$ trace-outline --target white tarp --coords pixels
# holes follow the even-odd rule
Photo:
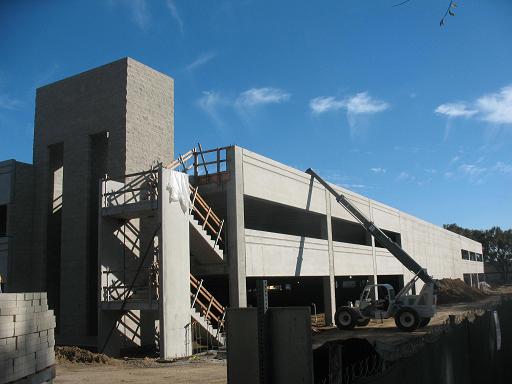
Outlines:
[[[165,189],[169,191],[169,203],[175,202],[179,202],[184,213],[188,212],[191,204],[190,199],[190,194],[189,183],[187,174],[175,171],[170,171],[169,179]]]

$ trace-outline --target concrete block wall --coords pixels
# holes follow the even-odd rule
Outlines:
[[[48,309],[46,293],[18,293],[0,294],[0,384],[16,381],[29,376],[33,377],[42,373],[45,381],[54,377],[53,365],[55,364],[55,356],[54,349],[55,341],[54,337],[55,317],[52,310]]]
[[[90,215],[94,210],[94,183],[99,182],[94,175],[107,173],[111,179],[123,181],[125,174],[144,170],[157,161],[170,162],[173,157],[173,79],[129,58],[124,58],[117,61],[42,87],[37,90],[34,141],[34,189],[38,191],[34,204],[34,244],[32,265],[34,286],[35,290],[47,290],[59,317],[59,341],[69,344],[92,345],[97,344],[96,313],[96,293],[91,290],[95,278],[91,277],[91,266],[97,267],[97,245],[94,241],[96,227]],[[48,224],[51,189],[49,174],[50,149],[56,145],[62,145],[63,180],[61,228],[55,228]],[[95,165],[92,138],[100,136],[108,132],[105,162],[100,168]],[[58,232],[60,233],[60,256],[48,249],[48,239]],[[58,258],[60,276],[53,276],[49,261]],[[141,223],[139,240],[143,243],[147,240],[146,223]],[[51,279],[59,279],[58,287],[50,287]]]

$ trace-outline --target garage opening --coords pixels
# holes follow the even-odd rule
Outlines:
[[[335,278],[335,286],[336,302],[337,306],[347,305],[348,301],[353,303],[360,298],[360,296],[365,286],[371,281],[371,277],[366,275],[361,275],[357,276],[340,276]]]
[[[377,279],[378,284],[389,284],[394,287],[395,293],[396,293],[404,287],[404,279],[403,275],[379,275],[378,274]]]
[[[312,308],[313,314],[315,305],[317,313],[324,313],[323,285],[323,281],[322,277],[266,277],[268,289],[268,294],[269,306],[276,307],[299,306],[306,306]],[[256,281],[263,278],[247,278],[247,294],[248,306],[257,307],[256,285]]]
[[[256,198],[245,196],[244,201],[245,228],[263,231],[293,235],[321,239],[327,239],[327,233],[323,230],[326,220],[326,216],[301,209],[292,207]]]
[[[371,246],[371,240],[370,236],[368,236],[366,231],[360,224],[349,221],[336,218],[331,218],[333,241],[363,245],[367,245]]]
[[[390,239],[396,243],[401,246],[401,235],[398,233],[391,231],[386,230],[382,230]],[[375,241],[375,246],[381,248],[386,248],[376,240]]]

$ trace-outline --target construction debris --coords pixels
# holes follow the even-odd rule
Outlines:
[[[487,294],[478,289],[468,285],[460,279],[452,279],[447,278],[438,280],[437,303],[440,304],[444,304],[468,302],[472,302],[481,300],[487,297]]]
[[[94,353],[84,349],[74,346],[56,346],[55,349],[55,354],[57,359],[59,363],[80,363],[91,364],[95,363],[102,364],[110,364],[115,360],[103,354]]]

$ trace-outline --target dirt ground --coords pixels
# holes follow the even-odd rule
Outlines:
[[[226,360],[220,360],[208,358],[195,358],[171,363],[155,363],[145,364],[141,361],[124,361],[116,360],[108,364],[91,363],[93,364],[58,362],[57,367],[57,375],[54,383],[58,384],[79,383],[93,383],[97,384],[104,383],[171,383],[175,384],[184,383],[207,383],[218,384],[227,382]]]
[[[159,363],[152,359],[132,359],[128,360],[110,359],[105,363],[74,363],[61,359],[57,364],[57,376],[54,382],[58,384],[77,383],[92,383],[96,384],[107,383],[192,383],[203,384],[210,383],[214,384],[227,383],[227,367],[225,358],[208,355],[206,356],[196,356],[186,360],[182,360],[172,363]],[[438,313],[427,328],[410,333],[401,332],[396,328],[392,319],[376,322],[372,321],[368,327],[358,328],[351,331],[340,331],[332,327],[323,329],[313,335],[313,348],[317,348],[327,341],[354,337],[385,341],[392,347],[393,344],[406,342],[408,338],[413,338],[423,335],[431,327],[444,323],[450,314],[461,315],[469,311],[487,306],[499,300],[499,294],[512,296],[512,286],[495,288],[494,294],[476,302],[456,303],[438,306]]]

